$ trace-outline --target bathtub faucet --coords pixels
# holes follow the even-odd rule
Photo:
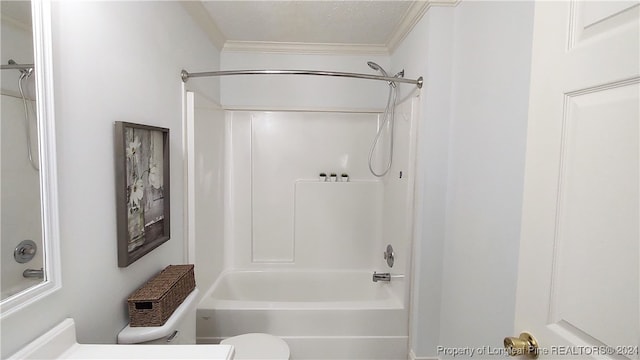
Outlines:
[[[373,282],[383,281],[384,282],[390,282],[392,277],[393,278],[403,278],[406,276],[403,274],[393,274],[393,275],[389,273],[378,273],[374,271],[373,277],[372,278]]]
[[[374,271],[372,278],[373,282],[383,281],[386,282],[390,282],[391,278],[391,274],[389,273],[378,273]]]
[[[23,275],[24,278],[38,278],[43,279],[44,277],[44,273],[42,268],[38,270],[36,269],[28,269],[24,270]]]

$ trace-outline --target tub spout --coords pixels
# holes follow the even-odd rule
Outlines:
[[[374,271],[374,273],[372,277],[373,282],[383,281],[386,282],[390,282],[391,278],[391,277],[390,273],[378,273]]]
[[[24,270],[23,275],[24,278],[38,278],[43,279],[44,277],[44,273],[42,268],[40,269],[28,269]]]

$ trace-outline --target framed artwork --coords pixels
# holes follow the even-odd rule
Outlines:
[[[125,122],[115,122],[116,193],[118,240],[118,267],[126,267],[165,242],[170,239],[170,192],[169,129]]]

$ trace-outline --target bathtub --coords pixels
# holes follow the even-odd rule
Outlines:
[[[4,284],[3,282],[2,290],[0,295],[0,299],[3,300],[22,292],[30,288],[31,287],[35,286],[44,281],[43,279],[35,279],[23,278],[14,284]]]
[[[202,298],[197,311],[197,343],[217,343],[227,337],[253,332],[264,332],[282,337],[291,349],[292,359],[407,359],[408,312],[405,305],[391,290],[390,284],[371,281],[371,271],[235,271],[223,273]],[[402,286],[403,279],[393,279],[395,285]]]

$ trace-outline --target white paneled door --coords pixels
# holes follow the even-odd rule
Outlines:
[[[539,341],[539,359],[589,358],[639,359],[638,350],[640,340],[639,139],[639,94],[640,72],[639,1],[607,2],[584,1],[556,2],[537,2],[535,12],[532,70],[522,227],[515,325],[515,336],[526,330]]]

